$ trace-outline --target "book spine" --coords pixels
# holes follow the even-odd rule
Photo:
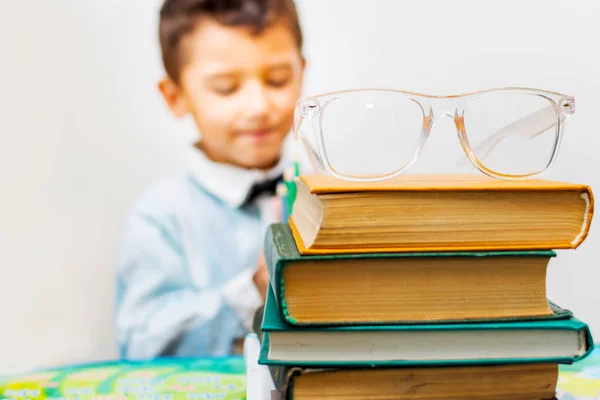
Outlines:
[[[265,260],[270,282],[273,287],[273,290],[275,290],[275,285],[273,285],[274,276],[276,272],[276,266],[280,257],[275,246],[274,241],[274,234],[273,230],[275,225],[270,225],[267,230],[265,236],[263,252],[264,251]]]
[[[300,257],[292,236],[289,231],[290,227],[286,224],[272,224],[268,229],[265,237],[264,250],[266,263],[269,276],[269,281],[275,295],[276,302],[280,308],[282,304],[282,285],[283,285],[281,269],[284,262],[290,260],[299,259]]]
[[[270,229],[271,231],[271,242],[278,255],[279,259],[284,259],[288,260],[301,258],[293,238],[289,224],[278,223],[271,225]]]
[[[275,224],[269,227],[266,235],[264,248],[265,260],[269,277],[269,282],[275,295],[275,299],[278,306],[281,305],[279,285],[279,275],[278,266],[282,258],[281,251],[283,250],[278,246],[276,241],[278,226]]]
[[[275,388],[278,394],[278,400],[291,400],[291,393],[289,393],[290,383],[294,372],[291,368],[287,366],[283,366],[269,365],[268,368]]]

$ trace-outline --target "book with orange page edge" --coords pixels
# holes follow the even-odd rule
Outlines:
[[[296,183],[296,179],[300,173],[300,167],[299,162],[294,162],[291,166],[284,171],[282,183],[281,181],[277,187],[277,194],[281,201],[281,221],[288,221],[291,214],[294,202],[295,202],[297,190]]]

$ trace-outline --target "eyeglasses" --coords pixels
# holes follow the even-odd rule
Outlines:
[[[297,140],[301,140],[315,168],[342,179],[353,181],[379,181],[395,177],[405,172],[415,163],[429,136],[436,118],[447,117],[453,119],[461,145],[466,156],[458,165],[469,162],[484,174],[500,179],[525,179],[541,174],[551,168],[557,156],[566,119],[575,112],[575,102],[573,97],[558,93],[526,88],[502,88],[449,96],[434,96],[389,89],[361,89],[341,91],[308,97],[300,101],[295,109],[294,134]]]

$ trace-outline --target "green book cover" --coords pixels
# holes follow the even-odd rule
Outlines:
[[[301,327],[289,325],[282,319],[278,309],[273,291],[269,288],[267,296],[261,328],[262,332],[261,349],[259,363],[266,365],[287,365],[321,367],[382,366],[450,365],[471,365],[546,362],[569,364],[586,357],[594,348],[593,339],[588,325],[574,317],[552,320],[537,320],[519,321],[441,324],[370,325],[358,325],[319,327]],[[515,329],[524,333],[530,330],[554,332],[559,331],[568,331],[577,336],[579,349],[575,355],[555,357],[524,357],[472,359],[430,359],[426,360],[404,359],[390,359],[384,360],[372,359],[337,361],[319,361],[303,360],[285,361],[270,358],[271,335],[289,332],[315,333],[320,335],[332,332],[368,332],[379,333],[392,332],[425,333],[434,331],[441,332],[463,332],[476,333],[484,336],[495,331],[514,331]],[[295,347],[302,348],[303,344],[298,342]],[[378,344],[371,343],[375,348]]]
[[[397,258],[444,257],[522,257],[526,256],[533,257],[542,257],[546,258],[555,257],[556,253],[552,251],[509,251],[477,252],[405,253],[373,253],[318,255],[301,255],[298,250],[289,225],[284,223],[277,223],[270,226],[265,236],[264,250],[270,281],[282,319],[289,324],[298,326],[333,325],[329,323],[302,323],[296,320],[290,313],[284,297],[286,284],[283,271],[291,263],[337,260]],[[572,312],[560,307],[549,300],[549,305],[553,313],[549,315],[541,316],[502,318],[493,319],[493,321],[506,321],[536,319],[555,319],[568,318],[572,316]],[[388,323],[418,324],[422,321],[391,321]],[[443,323],[458,323],[465,322],[464,320],[444,320]],[[468,321],[491,321],[488,319],[471,319]],[[365,321],[361,325],[370,323]],[[380,322],[373,322],[373,324],[380,324]],[[353,324],[346,323],[340,325]]]

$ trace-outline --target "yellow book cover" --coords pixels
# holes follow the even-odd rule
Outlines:
[[[594,202],[592,189],[587,185],[539,179],[535,180],[502,180],[476,175],[429,175],[407,174],[394,179],[377,182],[350,182],[327,175],[303,175],[298,178],[296,200],[289,220],[300,254],[423,251],[456,251],[558,249],[577,248],[588,234],[593,214]]]

